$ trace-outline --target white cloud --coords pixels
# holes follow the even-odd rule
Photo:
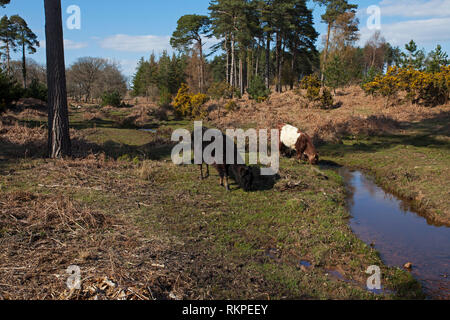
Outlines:
[[[149,52],[154,51],[158,53],[164,51],[164,50],[171,51],[170,40],[170,36],[159,36],[151,35],[135,36],[122,34],[119,34],[106,38],[100,42],[101,47],[105,49],[110,49],[118,51],[133,52]]]
[[[414,17],[450,17],[450,0],[383,0],[378,4],[381,8],[381,12],[382,16]]]
[[[442,44],[450,40],[450,34],[449,30],[450,22],[450,17],[444,18],[436,18],[416,20],[412,20],[381,25],[381,32],[388,42],[397,46],[402,46],[407,43],[412,39],[417,43],[425,45],[428,44],[432,45],[440,43]],[[361,29],[361,37],[360,44],[364,45],[367,40],[373,35],[374,30],[369,30],[365,27]]]
[[[64,40],[64,48],[67,50],[75,50],[85,48],[89,45],[85,42],[76,42],[71,40],[65,39]]]
[[[88,43],[84,42],[78,42],[67,39],[64,39],[64,46],[65,50],[75,50],[84,48],[88,47]],[[40,43],[40,47],[41,49],[45,49],[46,47],[46,40],[38,42]]]

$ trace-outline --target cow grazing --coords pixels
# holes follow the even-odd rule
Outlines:
[[[215,163],[213,165],[219,173],[220,181],[220,185],[225,187],[228,192],[230,190],[229,185],[229,177],[232,176],[236,182],[243,190],[247,191],[251,190],[253,180],[253,176],[251,168],[245,165],[237,164],[243,161],[237,161],[242,159],[237,149],[236,143],[234,146],[234,164],[226,164],[227,160],[226,152],[227,139],[231,139],[229,137],[222,133],[223,137],[223,164],[219,164]],[[204,163],[206,166],[206,176],[203,175],[203,164],[199,165],[201,174],[201,181],[210,176],[209,175],[209,165]],[[214,143],[213,142],[202,141],[202,153],[209,144]],[[193,141],[192,148],[194,148],[195,142],[194,137],[194,133],[192,133]],[[202,135],[208,129],[203,128]],[[215,150],[211,156],[215,156]]]
[[[315,148],[311,138],[305,133],[301,132],[298,128],[285,124],[283,124],[278,127],[280,134],[279,138],[280,140],[280,154],[281,154],[283,147],[296,151],[296,159],[300,160],[306,157],[310,164],[314,165],[319,162],[319,156]]]

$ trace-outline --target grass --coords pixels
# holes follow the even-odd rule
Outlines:
[[[372,264],[383,265],[376,252],[356,238],[348,227],[348,214],[344,206],[345,194],[341,179],[330,171],[319,176],[306,165],[300,165],[288,159],[283,159],[281,177],[270,190],[245,193],[233,184],[231,193],[226,193],[214,176],[202,183],[198,181],[198,172],[196,166],[175,166],[169,162],[148,160],[137,165],[125,162],[107,163],[101,169],[95,168],[95,161],[81,169],[84,161],[64,163],[38,160],[22,163],[12,178],[5,181],[5,195],[19,190],[33,193],[38,197],[51,194],[60,194],[85,207],[111,216],[139,229],[142,238],[151,238],[161,234],[164,239],[170,239],[172,251],[186,254],[178,258],[183,266],[183,277],[191,280],[190,291],[185,293],[185,297],[236,299],[361,299],[421,297],[417,287],[398,296],[377,296],[365,291],[365,269]],[[405,273],[383,266],[383,283],[389,288],[394,289],[410,281]],[[337,267],[349,282],[334,278],[327,270]],[[311,261],[312,267],[301,269],[300,260]],[[292,187],[298,180],[302,180],[303,185]],[[50,187],[57,182],[59,187]],[[146,174],[142,176],[143,166]]]
[[[172,296],[188,299],[388,299],[423,298],[419,284],[406,271],[385,266],[375,250],[358,239],[352,232],[348,224],[349,215],[345,207],[345,190],[342,178],[330,170],[316,171],[291,159],[282,158],[280,176],[258,180],[259,190],[247,193],[232,185],[232,191],[228,193],[221,187],[215,174],[205,181],[199,181],[197,166],[174,166],[170,160],[170,137],[172,129],[192,126],[192,122],[169,117],[169,121],[158,121],[153,118],[144,126],[158,129],[156,134],[121,127],[120,122],[131,114],[131,109],[109,111],[103,118],[85,119],[80,112],[71,110],[71,123],[81,144],[90,143],[105,155],[58,161],[21,157],[30,144],[41,150],[46,134],[32,135],[26,130],[15,133],[27,135],[27,139],[0,138],[0,143],[8,147],[0,149],[0,187],[0,216],[3,220],[0,241],[3,252],[11,252],[9,246],[16,236],[9,231],[16,227],[9,214],[11,198],[18,192],[27,192],[37,199],[61,198],[74,203],[75,208],[85,208],[112,218],[114,222],[104,227],[104,239],[96,230],[54,233],[44,229],[36,229],[41,246],[31,258],[19,250],[13,250],[15,256],[5,256],[0,265],[10,268],[13,264],[24,268],[29,261],[42,272],[60,272],[70,264],[81,264],[87,277],[107,277],[134,287],[145,298],[154,294],[163,299]],[[448,120],[438,119],[403,126],[396,134],[369,136],[354,135],[343,139],[343,144],[324,143],[320,149],[322,158],[350,166],[363,168],[375,174],[379,183],[395,190],[398,194],[415,199],[420,207],[441,218],[446,216],[449,206],[445,196],[449,163],[447,133],[441,128]],[[32,273],[29,278],[10,272],[2,274],[2,282],[23,288],[16,295],[7,287],[0,285],[0,295],[13,298],[66,298],[64,280],[44,278]],[[365,271],[369,265],[379,265],[382,269],[384,293],[376,296],[365,289],[366,277]],[[38,210],[33,201],[26,199],[21,208],[30,214]],[[47,293],[26,290],[37,283],[44,288],[52,283]],[[68,246],[77,240],[74,251],[53,247],[57,241]],[[75,298],[92,298],[83,289]],[[53,255],[52,259],[39,260],[50,249]],[[248,128],[257,122],[253,116],[243,128]],[[106,243],[108,249],[106,254],[100,250]],[[299,261],[309,261],[310,266],[301,265]],[[24,239],[30,236],[24,228]],[[21,161],[11,160],[15,154]],[[27,121],[42,121],[38,118]]]

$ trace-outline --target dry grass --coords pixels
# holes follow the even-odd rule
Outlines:
[[[346,89],[334,97],[337,104],[342,106],[331,110],[325,110],[305,108],[308,104],[305,98],[291,90],[282,94],[273,93],[268,101],[259,104],[245,98],[238,101],[239,109],[226,113],[224,108],[217,109],[210,113],[210,120],[220,128],[237,127],[245,128],[251,126],[258,128],[274,128],[280,123],[289,123],[302,129],[312,136],[316,142],[336,142],[346,135],[356,135],[360,134],[375,135],[382,133],[389,133],[397,129],[400,122],[408,122],[417,121],[434,116],[449,109],[448,105],[435,108],[428,108],[415,105],[406,104],[388,108],[384,107],[384,99],[367,97],[360,87],[355,86]]]
[[[14,125],[4,125],[0,120],[0,144],[2,144],[2,150],[0,150],[0,157],[15,158],[41,158],[46,156],[48,131],[44,126],[32,128],[20,125],[16,121]],[[93,153],[99,153],[103,150],[101,147],[93,143],[88,142],[85,136],[87,133],[72,129],[70,131],[72,146],[73,157],[86,157]]]
[[[140,193],[134,179],[117,179],[117,174],[127,170],[128,164],[107,160],[102,156],[92,156],[82,159],[39,162],[36,166],[30,162],[14,168],[20,172],[4,175],[3,184],[9,191],[0,193],[0,299],[178,299],[190,297],[190,285],[180,273],[185,258],[173,252],[172,241],[165,239],[163,235],[148,234],[135,224],[131,212],[138,210],[138,201],[132,197]],[[66,270],[69,265],[76,265],[81,268],[82,286],[80,290],[69,290],[66,285],[67,276]],[[119,189],[126,200],[125,204],[115,195]],[[36,186],[29,188],[21,185],[31,183]]]

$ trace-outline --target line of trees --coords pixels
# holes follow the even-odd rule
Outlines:
[[[76,60],[67,70],[67,87],[68,95],[77,101],[90,102],[101,97],[106,94],[115,94],[123,98],[127,91],[127,79],[122,73],[118,64],[103,58],[89,57],[83,57]]]
[[[139,62],[136,73],[132,82],[132,94],[135,96],[143,96],[156,102],[157,98],[161,104],[167,104],[171,102],[171,97],[176,94],[182,83],[187,81],[187,69],[190,63],[190,58],[186,55],[179,55],[173,54],[171,57],[167,52],[163,52],[161,56],[158,59],[153,53],[146,61],[143,57]]]
[[[303,77],[314,72],[325,73],[329,53],[337,48],[332,47],[333,40],[339,39],[346,47],[357,40],[358,22],[355,16],[356,5],[349,4],[346,0],[316,1],[327,7],[326,14],[321,18],[328,23],[327,39],[321,62],[321,54],[316,48],[318,34],[314,27],[312,10],[308,8],[306,0],[211,0],[208,16],[192,14],[183,16],[178,20],[177,27],[172,36],[170,43],[179,53],[178,58],[184,62],[179,65],[184,68],[184,75],[176,79],[184,78],[193,92],[205,93],[213,82],[223,82],[232,88],[233,94],[242,95],[248,90],[265,92],[273,86],[277,92],[283,92],[283,85],[292,88]],[[150,65],[155,65],[156,60],[153,56],[149,61],[142,60],[138,67],[133,83],[134,93],[141,95],[151,87],[148,82],[159,83]],[[209,53],[205,54],[204,46],[208,39],[213,37],[218,40]],[[214,58],[208,62],[207,57],[214,54]],[[265,88],[261,88],[261,82],[265,83]]]
[[[241,96],[255,77],[263,77],[267,88],[274,82],[277,91],[282,92],[283,79],[292,86],[304,71],[310,72],[313,68],[313,62],[317,54],[315,43],[319,34],[314,30],[312,13],[304,0],[255,0],[251,1],[239,0],[212,0],[209,7],[210,15],[209,19],[211,34],[218,39],[219,43],[215,48],[223,50],[225,57],[225,64],[224,68],[225,80],[232,87],[238,88]]]

